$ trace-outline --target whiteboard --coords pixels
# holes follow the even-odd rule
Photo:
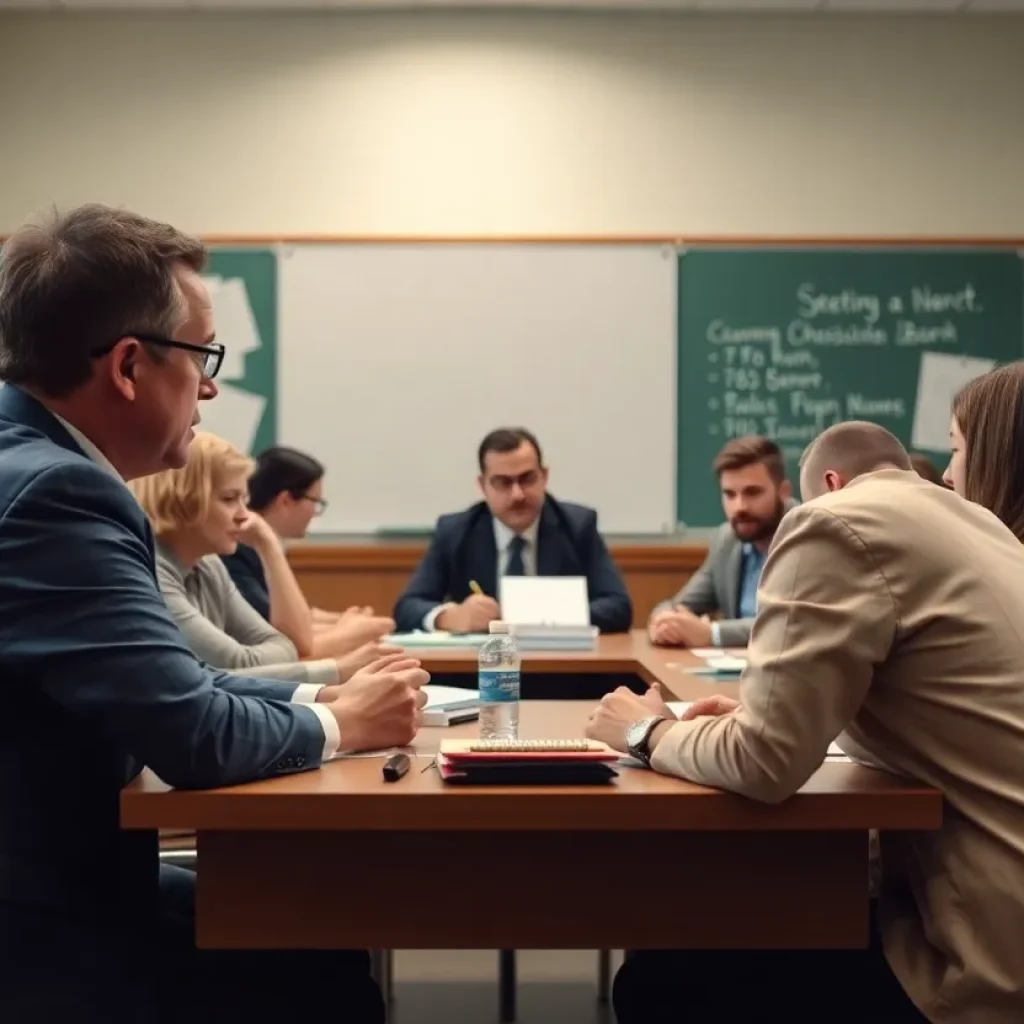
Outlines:
[[[675,529],[676,257],[667,245],[407,244],[296,245],[279,250],[278,440],[307,451],[325,462],[327,511],[313,523],[317,533],[431,528],[437,516],[478,501],[476,450],[485,433],[498,426],[525,426],[537,435],[551,473],[549,488],[555,496],[595,507],[604,533],[652,533]]]

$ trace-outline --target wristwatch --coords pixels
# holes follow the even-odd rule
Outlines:
[[[650,767],[651,757],[649,746],[650,737],[656,727],[667,719],[662,716],[651,716],[632,723],[627,729],[626,738],[629,755],[643,763],[645,767]]]

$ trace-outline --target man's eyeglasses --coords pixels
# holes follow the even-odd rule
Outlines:
[[[199,344],[179,341],[152,334],[139,332],[128,332],[121,337],[133,337],[144,343],[163,347],[180,349],[204,357],[198,361],[203,376],[207,379],[215,378],[221,367],[225,351],[225,345],[218,343]],[[93,352],[93,357],[100,357],[110,353],[120,340],[120,338],[110,344]]]

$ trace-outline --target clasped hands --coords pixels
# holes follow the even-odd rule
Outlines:
[[[637,721],[654,716],[665,718],[671,723],[691,720],[699,717],[718,716],[732,713],[740,706],[738,701],[721,695],[710,696],[693,702],[678,718],[667,705],[660,684],[655,683],[641,696],[625,687],[619,687],[613,692],[604,696],[589,717],[585,732],[586,737],[605,743],[616,750],[624,753],[628,750],[627,735],[629,727]]]
[[[670,610],[664,610],[652,616],[648,628],[649,636],[652,643],[668,646],[703,647],[710,646],[712,639],[712,628],[710,620],[707,616],[698,616],[682,606],[677,606]]]
[[[373,750],[394,746],[404,746],[411,743],[422,723],[422,710],[428,697],[423,688],[430,681],[430,675],[416,658],[409,657],[402,649],[393,649],[390,653],[377,657],[358,670],[343,684],[323,687],[315,699],[329,708],[337,721],[341,738],[341,748],[348,751]]]

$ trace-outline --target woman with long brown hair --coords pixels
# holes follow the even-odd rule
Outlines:
[[[968,383],[954,398],[950,435],[952,455],[943,478],[958,494],[989,509],[1024,543],[1024,362],[1018,361],[998,368]]]

